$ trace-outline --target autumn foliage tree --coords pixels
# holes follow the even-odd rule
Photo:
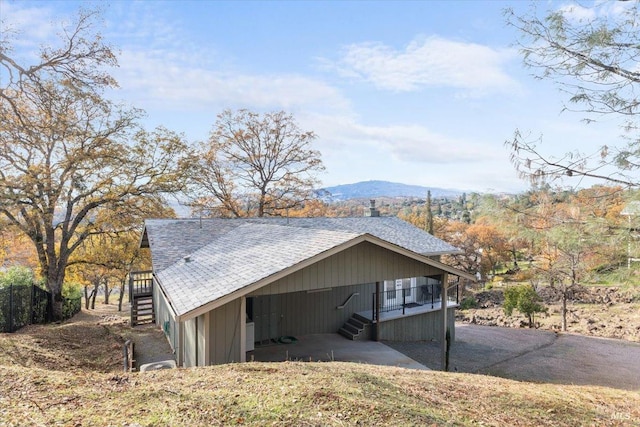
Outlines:
[[[282,215],[289,209],[298,209],[313,198],[318,182],[316,174],[324,169],[319,152],[311,147],[316,135],[310,131],[304,131],[299,128],[293,116],[282,111],[260,114],[246,110],[233,111],[225,109],[218,117],[207,143],[202,145],[197,161],[198,172],[193,174],[194,208],[205,215],[235,217]]]
[[[116,212],[128,209],[134,199],[144,197],[160,197],[165,193],[178,191],[183,187],[185,167],[182,159],[188,148],[180,136],[161,128],[148,133],[136,124],[142,112],[115,104],[104,96],[105,90],[116,87],[116,82],[106,71],[118,63],[112,50],[95,30],[98,12],[80,11],[74,23],[62,27],[56,46],[43,46],[36,63],[29,63],[12,55],[11,42],[4,32],[0,37],[0,116],[2,120],[0,128],[0,215],[28,237],[36,252],[40,271],[54,297],[54,316],[61,316],[63,285],[67,268],[74,253],[89,237],[105,232],[105,225],[98,220],[101,209]]]

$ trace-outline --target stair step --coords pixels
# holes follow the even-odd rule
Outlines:
[[[364,324],[365,325],[371,324],[371,320],[357,313],[353,313],[352,318],[357,320]]]
[[[346,338],[351,340],[355,340],[355,335],[350,332],[347,330],[341,327],[338,331],[338,333],[342,335]]]
[[[153,301],[139,301],[132,304],[135,306],[151,306],[153,305]]]
[[[358,335],[361,331],[362,330],[347,322],[348,323],[343,324],[342,328],[350,332],[355,335]]]
[[[155,318],[154,301],[152,295],[144,295],[133,299],[131,306],[131,326],[151,324],[155,323]]]
[[[347,320],[347,324],[351,325],[359,330],[363,330],[365,328],[365,324],[361,321],[360,320],[353,317],[352,317]]]

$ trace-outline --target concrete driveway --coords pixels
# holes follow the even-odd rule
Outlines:
[[[289,360],[308,361],[338,361],[373,364],[425,370],[429,369],[406,355],[387,346],[380,342],[366,341],[351,341],[338,334],[313,334],[296,337],[297,341],[289,344],[273,344],[257,347],[254,351],[247,353],[247,360],[278,362]]]
[[[462,324],[456,324],[456,340],[451,347],[450,362],[450,370],[463,372],[488,374],[516,380],[549,383],[594,385],[631,390],[640,390],[640,344],[621,340],[590,337],[570,333],[559,334],[549,331],[496,327]],[[440,369],[440,345],[435,342],[386,343],[394,348],[433,369]]]

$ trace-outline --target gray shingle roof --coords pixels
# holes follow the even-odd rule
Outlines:
[[[359,218],[289,218],[213,219],[166,219],[145,221],[144,246],[147,242],[151,250],[154,270],[177,315],[181,315],[242,288],[363,235],[368,234],[414,252],[426,255],[435,255],[459,252],[456,248],[397,218],[391,217],[363,217]]]

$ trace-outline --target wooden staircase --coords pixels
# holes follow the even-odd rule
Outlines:
[[[370,339],[370,328],[371,324],[370,320],[356,313],[354,313],[344,324],[340,329],[339,327],[338,333],[342,335],[346,338],[352,340],[366,340]]]
[[[153,299],[152,295],[144,297],[137,297],[132,301],[131,310],[131,325],[134,326],[145,324],[153,324],[155,321],[155,315],[154,308]]]
[[[131,316],[130,323],[132,327],[137,325],[150,324],[155,323],[155,313],[153,299],[153,277],[152,272],[148,271],[142,272],[133,272],[130,274],[129,287],[129,299],[131,303]]]

